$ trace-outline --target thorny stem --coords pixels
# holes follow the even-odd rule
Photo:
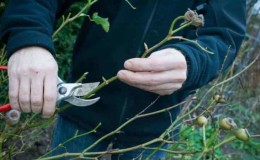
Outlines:
[[[139,118],[140,118],[153,115],[156,114],[167,111],[179,105],[181,104],[179,104],[168,108],[153,112],[144,114],[138,115],[130,119],[120,126],[117,129],[102,137],[93,144],[87,148],[81,153],[67,153],[59,156],[69,155],[74,156],[95,155],[100,154],[106,154],[107,152],[86,152],[88,151],[95,146],[100,142],[114,134],[116,134],[124,127],[135,120]],[[195,111],[200,105],[200,103],[187,113],[177,118],[165,132],[157,139],[153,139],[157,141],[155,142],[160,142],[158,139],[162,140],[163,140],[163,137],[172,131],[173,127],[179,121],[184,118],[188,115]],[[244,69],[235,75],[224,82],[225,83],[221,82],[213,86],[212,88],[216,88],[215,87],[228,82],[244,72],[246,70],[252,66],[258,57]],[[229,138],[229,139],[223,141],[212,148],[206,150],[201,154],[205,155],[203,154],[210,151],[210,150],[218,148],[224,144],[234,140],[233,138]],[[132,148],[128,149],[125,149],[117,151],[109,151],[109,153],[120,153],[132,150]],[[148,142],[144,144],[152,144],[151,141]],[[153,140],[152,142],[155,143]],[[56,157],[51,157],[54,158]]]
[[[47,156],[48,155],[57,149],[58,147],[63,146],[74,139],[82,137],[88,135],[92,133],[95,133],[97,130],[101,125],[101,123],[99,124],[93,129],[92,130],[82,134],[78,135],[77,131],[76,134],[72,137],[68,139],[64,142],[59,145],[48,152],[42,156],[37,159],[40,159]]]
[[[204,124],[202,127],[202,129],[203,141],[203,145],[206,150],[206,146],[207,148],[206,143],[207,145],[206,139],[206,129]]]
[[[168,108],[153,112],[145,114],[140,114],[140,115],[138,114],[127,121],[120,126],[115,130],[102,137],[93,144],[87,148],[82,152],[83,154],[87,152],[89,150],[95,146],[100,142],[105,139],[115,134],[120,132],[121,129],[130,123],[137,119],[153,115],[161,113],[171,109],[184,103],[186,102],[182,102],[182,103],[172,106]]]
[[[87,154],[86,152],[98,144],[98,143],[112,135],[117,133],[120,132],[121,129],[133,121],[139,118],[149,116],[163,112],[167,111],[175,107],[181,105],[180,104],[167,108],[154,112],[143,114],[136,116],[130,119],[123,124],[115,130],[106,135],[102,137],[92,145],[85,149],[81,154],[81,155],[85,155]],[[174,127],[176,123],[187,116],[188,115],[195,111],[200,105],[200,102],[199,104],[187,113],[177,118],[171,125],[160,137],[163,137],[172,131],[173,125]],[[258,57],[256,59],[245,68],[241,71],[232,77],[227,80],[223,82],[221,82],[213,86],[211,90],[217,86],[221,85],[222,84],[226,83],[231,80],[233,79],[244,72],[244,71],[248,69],[254,64]],[[229,142],[234,139],[232,138],[225,140],[218,144],[213,148],[210,150],[218,148],[224,144]],[[202,153],[204,154],[204,152],[208,152],[209,150],[210,149],[206,150]]]
[[[79,153],[66,153],[50,157],[42,158],[37,160],[49,160],[61,158],[63,157],[74,156],[74,157],[79,156],[80,158],[84,158],[84,156],[92,156],[96,155],[113,154],[117,154],[127,152],[141,148],[142,148],[149,145],[159,142],[163,141],[162,140],[161,138],[158,138],[154,139],[148,142],[141,144],[140,144],[136,146],[123,149],[118,149],[107,151],[95,152]]]
[[[189,111],[183,115],[177,118],[175,122],[178,123],[176,122],[182,119],[190,114],[200,107],[203,99],[210,93],[212,92],[212,90],[219,86],[224,84],[234,79],[243,73],[251,67],[257,60],[259,56],[259,54],[251,63],[242,70],[233,76],[227,79],[212,86],[204,95],[199,103]]]
[[[156,49],[157,49],[164,44],[170,40],[171,40],[171,36],[176,33],[185,28],[191,25],[192,23],[193,22],[189,22],[180,26],[180,27],[174,30],[173,29],[173,28],[178,20],[184,19],[184,16],[179,16],[181,17],[178,17],[172,22],[168,35],[162,40],[158,43],[154,45],[154,46],[150,48],[145,50],[143,54],[142,53],[141,58],[143,58],[147,57],[150,53]],[[114,76],[110,78],[109,79],[104,81],[96,88],[85,96],[84,97],[84,98],[88,98],[107,85],[119,79],[118,78],[117,76],[116,76]]]
[[[178,122],[186,117],[192,113],[201,106],[202,100],[199,103],[189,111],[181,116],[178,116],[175,120],[162,135],[166,135],[170,133],[173,129],[173,128],[177,128],[175,127],[174,127]],[[203,97],[202,99],[203,99],[216,87],[228,82],[232,80],[238,76],[243,73],[253,65],[257,60],[259,56],[259,54],[250,64],[241,71],[236,74],[228,79],[219,83],[216,84],[211,87]]]
[[[62,23],[54,33],[53,32],[52,38],[54,38],[64,27],[65,26],[69,23],[82,16],[81,15],[81,14],[86,11],[88,11],[91,6],[98,1],[96,0],[92,0],[94,1],[88,0],[88,2],[75,16],[71,17],[69,16],[71,16],[70,12],[66,18],[62,17],[63,18],[63,22]]]
[[[224,140],[215,146],[209,149],[205,148],[204,148],[203,152],[201,152],[197,159],[198,160],[199,160],[207,153],[220,147],[225,144],[235,140],[237,138],[234,136],[232,136]]]
[[[256,138],[260,137],[260,135],[250,135],[250,138]]]
[[[218,144],[214,146],[214,149],[216,149],[220,147],[225,144],[235,140],[236,138],[236,136],[232,136],[224,140]]]
[[[88,94],[83,97],[85,98],[89,98],[90,97],[98,91],[107,85],[119,79],[118,78],[117,76],[114,76],[108,79],[109,80],[104,80],[101,84],[89,93]]]
[[[171,150],[160,148],[155,148],[147,147],[143,147],[143,149],[154,150],[162,151],[172,154],[194,154],[200,152],[199,150],[189,151],[177,151]]]
[[[177,39],[186,41],[191,43],[195,45],[205,52],[210,54],[214,54],[214,53],[210,51],[206,48],[200,45],[197,41],[188,39],[180,36],[173,36],[169,38],[172,39]]]

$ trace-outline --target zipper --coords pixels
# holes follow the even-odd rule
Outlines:
[[[141,38],[140,45],[139,45],[136,57],[139,57],[141,53],[142,48],[141,50],[142,47],[143,49],[144,44],[143,44],[146,37],[151,24],[154,16],[155,14],[156,8],[157,10],[159,0],[156,0],[155,3],[155,4],[153,8],[149,18],[146,25],[145,29]]]

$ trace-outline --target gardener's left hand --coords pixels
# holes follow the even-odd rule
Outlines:
[[[119,79],[129,85],[151,92],[161,95],[170,95],[175,91],[181,88],[186,79],[187,75],[187,63],[185,58],[183,54],[179,51],[175,49],[170,48],[168,49],[164,49],[153,53],[147,58],[135,58],[125,61],[124,66],[126,70],[119,70],[118,75]]]

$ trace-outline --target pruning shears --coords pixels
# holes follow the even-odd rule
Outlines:
[[[66,83],[58,77],[57,88],[57,99],[56,103],[58,106],[60,102],[63,101],[69,102],[71,104],[80,107],[84,107],[89,106],[97,102],[100,98],[100,97],[95,98],[91,99],[82,99],[81,97],[86,95],[96,88],[99,84],[99,82],[87,83]],[[11,106],[10,104],[6,104],[4,105],[0,105],[0,112],[7,112],[11,110]],[[0,70],[6,70],[8,69],[7,66],[0,66]]]

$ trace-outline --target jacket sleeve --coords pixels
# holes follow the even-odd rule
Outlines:
[[[188,72],[187,79],[182,88],[192,90],[196,89],[202,86],[210,81],[218,75],[222,70],[227,68],[232,63],[235,58],[238,51],[243,40],[246,28],[246,20],[245,16],[246,0],[235,0],[237,1],[229,0],[222,1],[220,0],[213,0],[209,1],[207,13],[204,15],[205,19],[205,26],[201,28],[197,29],[189,30],[186,38],[192,39],[197,41],[200,45],[215,53],[212,55],[207,53],[191,43],[187,42],[181,42],[164,46],[164,48],[169,47],[177,48],[179,50],[185,55],[188,65]]]
[[[10,55],[19,49],[29,46],[40,46],[45,48],[49,50],[53,54],[55,53],[54,44],[53,46],[52,37],[53,29],[57,18],[74,0],[10,0],[6,8],[4,13],[1,18],[0,29],[0,35],[2,39],[7,45],[7,56],[9,59]]]

